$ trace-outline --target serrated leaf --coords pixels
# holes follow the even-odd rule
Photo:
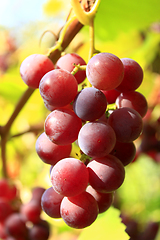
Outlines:
[[[120,211],[119,210],[112,207],[111,207],[104,213],[99,215],[95,222],[90,226],[82,231],[78,239],[79,240],[86,240],[90,239],[95,240],[99,239],[102,240],[116,240],[118,239],[129,240],[129,236],[128,235],[125,231],[126,226],[121,222],[120,213]]]

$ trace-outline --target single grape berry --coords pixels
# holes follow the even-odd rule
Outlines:
[[[122,61],[116,56],[113,54],[105,52],[101,53],[99,53],[93,56],[89,61],[86,68],[86,74],[89,81],[95,88],[102,90],[110,90],[115,88],[119,86],[122,81],[124,73],[124,69]]]
[[[127,107],[134,109],[143,117],[146,115],[148,108],[148,104],[146,99],[143,94],[139,93],[141,92],[133,91],[128,91],[130,92],[125,92],[120,94],[117,98],[116,100],[116,104],[118,108]]]
[[[74,111],[78,117],[85,121],[93,121],[99,118],[105,113],[107,105],[107,101],[105,95],[98,89],[90,87],[91,88],[85,88],[79,92],[79,93],[76,97],[73,103],[73,107]]]
[[[110,154],[111,154],[117,157],[123,164],[125,166],[132,162],[134,159],[136,155],[136,148],[134,142],[120,142],[116,141],[116,143],[113,149]]]
[[[51,175],[51,182],[53,187],[56,192],[65,196],[74,196],[79,194],[83,192],[86,188],[88,184],[89,176],[88,171],[84,163],[78,159],[74,158],[66,158],[61,160],[52,168]]]
[[[41,200],[41,205],[44,212],[49,216],[53,218],[61,218],[60,211],[60,205],[62,200],[64,196],[56,192],[53,188],[54,187],[51,187],[47,189],[46,190],[43,194]]]
[[[67,145],[72,143],[78,138],[78,134],[82,126],[82,122],[80,118],[72,111],[68,109],[56,109],[48,115],[45,121],[45,127],[44,125],[46,135],[48,136],[51,141],[58,145]]]
[[[96,201],[92,195],[87,192],[84,192],[80,194],[73,197],[64,197],[61,203],[61,207],[60,212],[61,212],[61,216],[67,225],[73,228],[81,229],[89,226],[96,220],[98,213],[98,205]]]
[[[20,67],[20,74],[23,81],[30,87],[35,89],[39,87],[39,84],[42,77],[48,72],[54,69],[54,65],[52,61],[46,56],[42,54],[33,54],[29,56],[22,62],[22,63]]]
[[[62,69],[66,70],[70,72],[72,72],[75,66],[75,64],[78,65],[86,65],[86,63],[78,54],[74,53],[69,53],[65,55],[64,55],[58,59],[58,60],[56,64],[56,68],[58,69]],[[86,76],[86,72],[85,70],[81,70],[77,72],[74,76],[76,79],[78,83],[79,84],[83,82],[85,80]]]
[[[60,160],[66,157],[70,157],[69,156],[71,152],[72,146],[71,144],[61,146],[54,143],[49,139],[45,133],[44,131],[38,138],[36,142],[36,151],[38,155],[43,162],[47,164],[54,165]]]
[[[112,151],[116,142],[116,136],[114,131],[110,125],[104,122],[99,121],[95,121],[93,122],[89,122],[84,125],[83,126],[79,132],[78,139],[78,144],[82,151],[87,155],[91,157],[102,157],[106,155]]]
[[[139,113],[135,110],[127,107],[123,107],[115,110],[112,112],[108,119],[108,123],[113,129],[116,135],[116,137],[117,141],[124,142],[131,142],[137,139],[140,135],[142,131],[143,127],[143,123],[142,118]]]
[[[117,90],[121,92],[133,91],[137,89],[141,84],[143,79],[143,71],[141,67],[135,60],[128,58],[122,58],[121,60],[123,64],[124,68],[124,76],[122,81],[120,85],[116,87],[116,91]]]
[[[42,98],[44,102],[55,107],[61,107],[65,106],[73,101],[77,94],[78,88],[78,84],[75,78],[71,73],[66,70],[60,69],[55,69],[45,74],[41,80],[39,86],[39,90]]]
[[[87,166],[89,173],[89,183],[96,191],[104,193],[111,192],[112,192],[118,189],[122,184],[124,180],[125,176],[125,170],[123,165],[119,159],[114,156],[110,154],[106,156],[101,158],[93,158],[92,161],[89,162]]]
[[[89,193],[94,197],[98,205],[99,209],[99,213],[103,213],[104,212],[112,205],[113,201],[114,192],[104,193],[99,192],[94,189],[91,185],[89,185],[86,190]]]

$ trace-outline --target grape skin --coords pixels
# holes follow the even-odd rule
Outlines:
[[[70,72],[72,72],[75,66],[74,65],[74,64],[78,65],[78,64],[82,65],[86,65],[86,63],[78,54],[74,53],[69,53],[59,58],[56,64],[56,68],[58,69],[62,69],[66,70]],[[85,70],[81,70],[77,72],[74,76],[76,79],[78,83],[79,84],[83,82],[85,80],[86,76],[86,72]]]
[[[117,141],[113,149],[110,154],[111,154],[117,157],[123,164],[125,166],[132,162],[134,159],[136,155],[136,148],[134,142],[129,142],[123,143],[125,142],[119,142]]]
[[[122,64],[123,62],[124,70],[124,76],[122,81],[120,85],[116,87],[116,91],[117,90],[121,92],[133,91],[137,89],[141,84],[143,79],[143,71],[141,67],[135,60],[128,58],[121,58]]]
[[[67,225],[73,228],[81,229],[91,225],[96,219],[98,214],[98,205],[96,201],[92,195],[87,192],[84,192],[80,194],[73,197],[64,197],[61,203],[61,209],[60,207],[61,216]]]
[[[120,94],[120,92],[114,89],[110,90],[107,91],[103,90],[102,91],[106,97],[107,101],[108,104],[112,104],[115,103],[115,102],[117,98]]]
[[[22,63],[20,67],[20,74],[23,81],[30,87],[35,89],[39,87],[39,84],[42,77],[48,72],[54,69],[55,68],[53,62],[46,56],[42,54],[33,54],[29,56],[22,62]]]
[[[84,88],[83,90],[79,92],[79,93],[76,97],[73,103],[73,109],[77,116],[83,120],[86,121],[93,121],[101,117],[105,112],[107,105],[107,101],[105,95],[99,90],[95,88]]]
[[[52,165],[54,165],[60,160],[66,157],[70,157],[69,156],[71,152],[72,146],[71,144],[61,146],[54,143],[49,139],[45,133],[44,131],[38,138],[36,142],[36,151],[38,155],[44,163]]]
[[[113,197],[114,193],[113,192],[107,193],[101,193],[97,191],[90,185],[89,185],[86,190],[89,193],[94,197],[98,205],[99,209],[99,213],[102,213],[106,211],[111,206],[113,202]]]
[[[114,131],[110,126],[110,125],[104,122],[96,121],[92,122],[89,122],[84,125],[83,126],[79,132],[78,139],[78,144],[82,151],[87,155],[91,157],[102,157],[106,155],[111,152],[116,142],[116,137]]]
[[[87,166],[89,173],[89,183],[96,191],[104,193],[112,192],[118,189],[122,184],[124,180],[125,176],[125,170],[123,165],[119,159],[114,156],[109,154],[109,155],[106,156],[102,158],[93,158],[92,160]]]
[[[57,109],[53,111],[47,116],[47,117],[45,121],[44,127],[46,135],[48,136],[50,140],[56,144],[61,145],[67,145],[72,143],[78,138],[78,134],[82,126],[82,122],[80,118],[72,111],[68,109]]]
[[[44,102],[55,107],[62,107],[72,102],[76,96],[77,94],[78,88],[78,84],[74,76],[69,72],[65,70],[61,69],[56,69],[49,72],[44,75],[40,82],[39,87],[40,94]]]
[[[53,218],[61,218],[60,211],[60,205],[63,198],[63,195],[57,193],[53,188],[54,187],[49,187],[51,188],[46,189],[42,196],[41,201],[41,205],[44,212],[49,216]]]
[[[79,160],[80,159],[72,158],[66,158],[61,160],[52,168],[51,175],[51,182],[53,187],[56,192],[65,196],[74,196],[83,192],[86,188],[88,184],[89,176],[88,171],[84,163]]]
[[[146,115],[148,108],[148,106],[146,98],[140,92],[134,91],[130,91],[128,92],[122,93],[118,96],[116,100],[116,104],[118,108],[127,107],[134,109],[143,117]]]
[[[5,223],[5,225],[6,233],[7,233],[11,236],[16,237],[14,238],[19,237],[24,237],[24,239],[27,235],[27,228],[24,220],[22,215],[19,213],[15,213],[11,215],[10,215],[7,219]]]
[[[89,81],[95,88],[102,90],[110,90],[115,88],[119,86],[122,81],[124,73],[124,68],[121,60],[116,56],[114,54],[103,52],[104,53],[99,53],[93,56],[89,61],[86,68],[86,74]]]
[[[142,118],[138,112],[133,109],[125,107],[114,110],[108,118],[108,123],[114,130],[116,135],[117,141],[124,142],[131,142],[137,139],[140,135],[142,131],[143,127],[143,123]]]

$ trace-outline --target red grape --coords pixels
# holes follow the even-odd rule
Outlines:
[[[48,240],[50,235],[50,227],[47,221],[43,220],[40,220],[39,222],[29,229],[29,239],[32,240]]]
[[[52,61],[46,56],[42,54],[33,54],[29,56],[28,56],[22,63],[20,67],[20,72],[22,79],[29,87],[34,88],[38,88],[41,78],[48,72],[54,69],[54,65]]]
[[[121,186],[124,180],[125,174],[124,166],[123,165],[119,159],[112,155],[108,155],[102,158],[93,158],[92,160],[87,166],[89,173],[89,182],[90,184],[96,191],[104,193],[115,191],[117,189]]]
[[[73,228],[81,229],[91,225],[96,219],[98,214],[98,206],[96,201],[92,195],[87,192],[84,192],[80,194],[73,197],[64,197],[61,203],[61,207],[60,212],[61,210],[61,216],[67,225]]]
[[[78,137],[79,130],[81,129],[82,123],[81,119],[72,111],[68,109],[56,109],[48,115],[45,121],[45,132],[49,139],[56,144],[61,145],[67,145],[73,143]]]
[[[140,117],[144,117],[147,112],[148,106],[146,98],[139,92],[135,91],[131,91],[123,93],[122,93],[118,96],[116,100],[116,104],[118,108],[127,107],[134,109],[142,116]]]
[[[72,102],[76,96],[77,94],[78,89],[78,85],[76,80],[74,76],[69,72],[67,70],[59,69],[55,69],[45,74],[41,80],[39,86],[39,90],[42,98],[44,102],[55,107],[62,107]]]
[[[15,213],[11,215],[10,215],[7,219],[5,223],[6,233],[7,233],[12,236],[15,237],[26,237],[27,233],[27,229],[26,224],[24,220],[22,215],[19,213]]]
[[[78,144],[82,151],[87,155],[91,157],[102,157],[106,155],[111,152],[116,142],[116,137],[114,131],[110,125],[104,122],[96,121],[92,122],[89,122],[84,125],[83,126],[80,131],[78,137]]]
[[[78,117],[85,121],[93,121],[101,117],[105,112],[107,105],[107,101],[105,95],[99,90],[95,88],[91,88],[91,87],[89,88],[85,88],[81,91],[79,93],[76,97],[73,103],[73,107],[74,111]]]
[[[44,163],[52,165],[54,165],[60,160],[66,157],[70,157],[69,156],[71,152],[72,146],[71,144],[61,146],[54,143],[48,138],[44,132],[38,137],[38,138],[36,142],[36,151],[38,155]]]
[[[136,148],[134,143],[132,142],[119,142],[117,141],[113,149],[110,154],[111,154],[117,157],[123,164],[125,166],[132,162],[134,159],[136,155]]]
[[[0,221],[4,221],[13,211],[8,199],[4,198],[1,197],[0,200]]]
[[[142,118],[139,113],[135,110],[130,108],[125,107],[114,110],[108,118],[108,124],[112,127],[115,132],[117,140],[117,141],[124,142],[131,142],[137,139],[141,133],[142,132],[143,124]]]
[[[32,200],[27,203],[21,206],[21,207],[20,211],[22,215],[26,221],[31,221],[33,223],[37,223],[40,219],[40,215],[42,210],[41,207],[40,202],[38,205],[38,202],[34,200]]]
[[[90,185],[89,185],[86,190],[89,193],[94,197],[98,205],[99,209],[99,213],[103,213],[104,212],[112,205],[113,201],[113,192],[107,193],[102,193],[97,191]]]
[[[62,200],[64,196],[60,194],[57,193],[53,188],[54,187],[49,187],[51,188],[45,189],[47,190],[43,193],[41,201],[42,208],[45,213],[49,216],[53,218],[61,218],[60,211],[60,205]]]
[[[87,65],[86,72],[87,77],[89,81],[94,87],[99,89],[102,90],[110,90],[115,88],[119,86],[122,81],[124,73],[124,69],[122,61],[116,56],[113,54],[105,52],[94,55],[91,59],[90,59]]]
[[[120,94],[120,92],[114,89],[110,90],[106,91],[108,90],[104,91],[106,90],[102,90],[102,91],[106,97],[107,101],[108,104],[112,104],[115,103],[115,102],[117,98]]]
[[[78,194],[79,194],[85,190],[88,184],[89,176],[88,171],[84,163],[79,160],[80,159],[72,158],[66,158],[61,160],[52,168],[51,175],[51,182],[55,191],[65,196],[74,196]]]
[[[61,69],[68,70],[66,71],[72,72],[75,66],[74,65],[74,64],[78,65],[78,64],[82,65],[86,65],[86,63],[78,54],[74,53],[69,53],[65,55],[61,57],[60,57],[56,64],[56,67]],[[86,77],[86,72],[85,70],[81,70],[79,71],[74,75],[78,83],[79,84],[84,81],[84,80]]]
[[[124,68],[124,76],[122,81],[120,85],[116,87],[116,90],[121,91],[119,92],[133,91],[137,89],[141,84],[143,79],[143,71],[141,67],[135,60],[128,58],[122,58],[121,60],[123,64]]]

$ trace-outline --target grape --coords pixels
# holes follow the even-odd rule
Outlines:
[[[102,90],[110,90],[115,88],[119,86],[122,81],[124,73],[124,69],[122,61],[116,56],[114,54],[103,52],[104,53],[100,53],[93,56],[89,61],[86,68],[86,74],[89,81],[95,88]]]
[[[61,69],[68,70],[70,72],[72,72],[75,66],[74,65],[74,64],[78,65],[78,64],[82,65],[86,65],[86,63],[78,54],[74,53],[69,53],[59,58],[56,64],[56,67]],[[86,77],[86,72],[85,70],[81,70],[79,71],[74,75],[78,83],[79,84],[83,82]]]
[[[37,223],[40,219],[40,215],[42,210],[41,207],[40,202],[38,205],[38,202],[34,200],[32,200],[27,203],[21,206],[21,207],[20,211],[22,215],[26,221],[31,221],[33,223]]]
[[[5,199],[11,200],[15,199],[18,195],[18,190],[16,186],[12,183],[11,184],[8,180],[4,179],[1,179],[0,182],[0,197],[7,198]]]
[[[110,125],[104,122],[96,121],[92,122],[89,122],[84,125],[83,126],[80,131],[78,137],[78,144],[82,151],[87,155],[91,157],[102,157],[106,155],[111,152],[116,142],[116,137],[114,132]]]
[[[62,200],[64,196],[60,194],[57,193],[53,188],[54,187],[49,187],[51,188],[45,189],[47,190],[43,193],[41,201],[41,205],[44,212],[49,216],[53,218],[61,218],[60,211],[60,205]]]
[[[134,109],[142,116],[140,117],[144,117],[147,112],[148,106],[146,98],[140,93],[136,91],[130,91],[128,92],[122,93],[118,96],[116,100],[116,104],[118,108],[127,107]]]
[[[5,179],[0,179],[0,197],[6,197],[7,196],[8,186],[8,181]]]
[[[115,102],[117,98],[120,94],[121,93],[114,89],[110,90],[106,91],[108,90],[102,90],[102,91],[106,97],[107,101],[108,104],[112,104],[115,103]]]
[[[13,211],[8,199],[4,198],[1,197],[0,200],[0,221],[4,221]]]
[[[77,94],[78,89],[78,85],[76,80],[74,76],[69,72],[65,70],[61,69],[55,69],[45,74],[42,78],[39,85],[39,90],[42,98],[44,102],[55,107],[62,107],[72,102],[76,96]]]
[[[113,192],[107,193],[102,193],[98,192],[90,185],[89,185],[86,190],[89,193],[94,197],[98,205],[99,209],[99,213],[103,213],[104,212],[112,205],[113,201]]]
[[[80,118],[72,111],[68,109],[56,109],[48,115],[45,121],[45,132],[49,139],[56,144],[61,145],[67,145],[72,143],[78,138],[78,134],[82,126],[82,122]]]
[[[123,143],[125,142],[119,142],[117,141],[113,149],[110,154],[111,154],[117,157],[123,164],[125,166],[132,162],[134,159],[136,155],[136,148],[134,143],[132,142]]]
[[[88,184],[89,177],[87,168],[86,168],[85,164],[78,159],[74,158],[66,158],[61,160],[52,168],[51,175],[51,182],[55,191],[65,196],[74,196],[78,194],[79,194],[85,190]]]
[[[124,76],[122,81],[120,85],[116,87],[116,90],[121,91],[119,92],[133,91],[137,89],[141,84],[143,79],[143,71],[141,67],[135,60],[128,58],[122,58],[121,60],[123,64],[124,68]]]
[[[85,88],[81,91],[79,93],[76,97],[73,103],[73,107],[74,111],[78,117],[85,121],[93,121],[101,117],[105,112],[107,105],[107,101],[105,95],[99,90],[95,88],[91,88],[91,87],[89,88]]]
[[[23,81],[30,87],[35,89],[39,87],[39,84],[42,77],[48,72],[54,69],[54,65],[52,61],[46,56],[42,54],[33,54],[29,56],[22,62],[22,63],[20,67],[20,73]]]
[[[141,133],[142,132],[143,124],[142,118],[139,113],[135,110],[130,108],[125,107],[114,110],[108,118],[108,123],[114,130],[116,135],[117,141],[124,142],[131,142],[137,139]]]
[[[96,191],[104,193],[115,191],[117,189],[121,186],[124,180],[125,174],[124,166],[123,165],[119,159],[114,156],[109,154],[109,155],[106,156],[101,158],[93,158],[91,162],[87,165],[87,168],[89,172],[89,183]]]
[[[39,220],[41,221],[39,222],[32,227],[30,228],[29,233],[29,239],[32,240],[48,240],[50,235],[50,227],[47,221],[43,220]]]
[[[41,198],[45,190],[45,188],[41,187],[36,187],[32,189],[32,195],[31,202],[32,200],[37,201],[37,204],[40,204],[41,202]]]
[[[16,238],[17,237],[26,237],[27,233],[27,229],[26,224],[24,220],[22,215],[19,213],[15,213],[11,215],[7,218],[7,219],[5,223],[6,233],[9,233],[7,234]]]
[[[72,146],[71,144],[60,146],[62,145],[58,145],[52,142],[51,141],[46,135],[44,132],[38,137],[38,138],[36,142],[36,151],[38,155],[44,163],[52,165],[54,165],[60,160],[66,157],[70,157],[69,156],[71,152]]]
[[[73,197],[64,197],[61,203],[61,207],[60,212],[61,210],[61,216],[67,225],[73,228],[81,229],[91,225],[96,219],[98,214],[98,206],[96,201],[92,195],[87,192],[84,192],[80,194]]]

